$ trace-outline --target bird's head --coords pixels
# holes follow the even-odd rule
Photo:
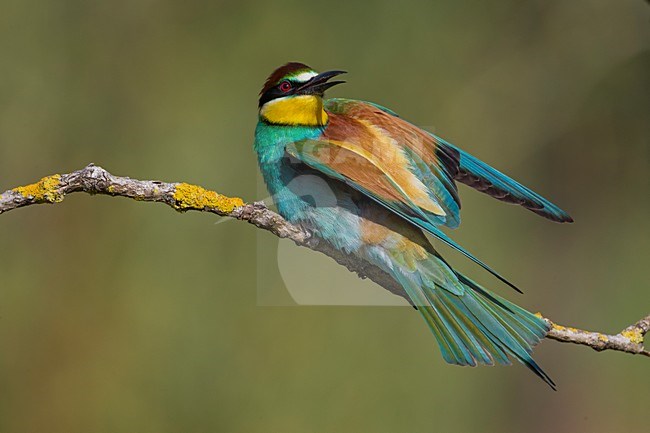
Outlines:
[[[260,93],[259,106],[260,117],[263,122],[278,125],[324,126],[329,118],[323,108],[323,96],[325,91],[336,84],[344,83],[341,81],[328,81],[332,78],[346,72],[342,71],[331,71],[318,73],[303,63],[291,62],[276,69],[267,79]]]

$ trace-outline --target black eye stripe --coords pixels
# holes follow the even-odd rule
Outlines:
[[[283,79],[260,96],[259,103],[258,107],[262,107],[266,103],[274,99],[278,98],[292,95],[296,94],[297,89],[304,85],[307,82],[300,82],[294,81],[290,78]],[[282,83],[288,82],[292,87],[287,91],[282,91],[281,89]]]
[[[285,79],[261,95],[259,102],[259,107],[263,106],[265,103],[277,98],[292,95],[295,91],[303,83],[298,83],[290,81]],[[280,87],[284,82],[288,82],[291,84],[291,88],[285,92],[280,89]]]

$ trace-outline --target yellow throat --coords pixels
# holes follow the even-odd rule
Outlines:
[[[278,98],[270,101],[263,105],[260,111],[260,116],[266,121],[271,124],[290,125],[317,126],[322,126],[328,123],[328,116],[323,108],[323,101],[321,97],[313,95],[299,95],[297,96]]]

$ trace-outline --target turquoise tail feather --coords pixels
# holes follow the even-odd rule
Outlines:
[[[451,270],[441,257],[432,255],[419,263],[416,270],[403,267],[396,260],[393,273],[427,323],[439,344],[442,355],[446,362],[462,366],[491,365],[498,364],[509,365],[511,357],[522,363],[555,390],[555,384],[532,358],[532,348],[543,339],[549,330],[547,324],[540,318],[520,307],[490,292],[465,276]],[[451,287],[440,286],[440,278],[428,278],[429,269],[447,269],[459,278]]]

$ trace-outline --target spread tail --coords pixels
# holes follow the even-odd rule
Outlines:
[[[540,318],[518,306],[492,293],[466,277],[454,271],[438,255],[432,255],[416,264],[416,269],[408,269],[402,265],[395,266],[393,274],[403,287],[437,339],[442,355],[446,362],[453,364],[474,366],[479,365],[510,364],[510,358],[514,358],[523,364],[555,390],[555,385],[551,378],[544,372],[532,358],[532,349],[549,331],[547,324]],[[440,278],[441,270],[447,277],[450,273],[457,278]]]

